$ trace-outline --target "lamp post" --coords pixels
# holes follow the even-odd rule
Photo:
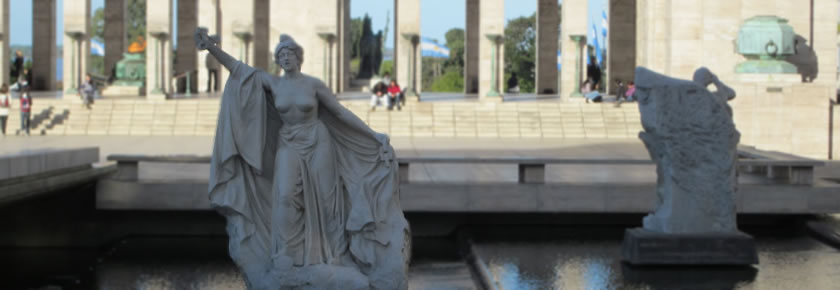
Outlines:
[[[408,78],[409,80],[406,86],[406,97],[417,97],[416,86],[416,70],[415,66],[417,65],[416,52],[417,46],[419,43],[419,34],[413,33],[403,33],[402,36],[407,40],[411,42],[408,70]]]
[[[570,35],[570,37],[575,43],[575,79],[574,90],[571,95],[571,97],[582,97],[581,90],[581,67],[582,63],[581,58],[581,49],[582,43],[586,37],[583,35]]]
[[[336,34],[327,32],[323,32],[318,34],[318,36],[325,41],[327,45],[324,48],[324,52],[323,79],[331,90],[336,91],[333,87],[332,74],[332,45],[336,38]]]
[[[71,57],[71,73],[70,78],[71,82],[71,86],[65,90],[65,93],[70,94],[77,94],[78,92],[79,78],[81,74],[80,68],[81,66],[81,54],[77,52],[82,50],[80,47],[77,51],[77,46],[80,46],[82,37],[84,36],[84,33],[80,31],[66,31],[65,34],[73,40],[71,46],[72,50]]]
[[[156,39],[158,45],[156,45],[155,50],[155,57],[159,58],[159,60],[155,62],[156,80],[155,88],[149,93],[154,94],[165,94],[162,86],[165,82],[165,78],[164,74],[165,68],[165,57],[161,56],[161,52],[165,53],[165,49],[164,45],[169,33],[165,32],[153,32],[149,34]]]
[[[488,97],[500,97],[501,95],[498,90],[498,82],[497,77],[498,73],[497,62],[497,48],[503,41],[503,35],[499,34],[486,34],[485,37],[493,43],[491,47],[491,80],[490,89],[486,95]]]

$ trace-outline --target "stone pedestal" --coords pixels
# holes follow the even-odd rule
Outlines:
[[[622,247],[622,260],[634,265],[749,265],[758,263],[758,258],[753,237],[739,231],[730,233],[718,232],[687,234],[670,234],[656,232],[640,228],[626,229]]]

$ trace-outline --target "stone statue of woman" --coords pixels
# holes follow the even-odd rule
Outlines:
[[[276,64],[283,69],[284,75],[279,77],[251,67],[235,59],[219,48],[217,41],[207,36],[206,29],[199,28],[195,34],[196,48],[208,50],[230,73],[223,93],[212,155],[209,189],[211,205],[227,219],[230,255],[243,273],[250,289],[406,289],[410,232],[399,203],[397,165],[387,136],[373,131],[337,101],[330,89],[322,81],[300,72],[304,51],[290,36],[282,35],[274,53]]]

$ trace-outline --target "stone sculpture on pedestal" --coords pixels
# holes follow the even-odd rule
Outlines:
[[[737,147],[740,137],[732,119],[732,111],[727,102],[735,97],[735,92],[723,83],[706,68],[700,68],[695,72],[693,81],[673,79],[640,67],[636,71],[636,95],[638,99],[642,125],[645,131],[639,134],[657,168],[657,193],[658,201],[655,211],[643,219],[643,229],[629,229],[625,236],[624,258],[634,264],[751,264],[757,261],[752,237],[737,231],[735,194],[737,183],[736,171]],[[711,92],[707,87],[713,83],[717,91]]]
[[[199,28],[195,35],[197,49],[208,49],[231,73],[223,94],[212,156],[209,195],[212,206],[227,219],[230,255],[244,274],[250,289],[406,289],[410,246],[410,232],[399,203],[398,167],[387,136],[373,131],[352,113],[342,106],[323,82],[300,72],[304,50],[290,37],[282,35],[275,51],[275,61],[285,72],[282,78],[253,68],[235,59],[220,49],[216,41],[208,37],[205,29]]]

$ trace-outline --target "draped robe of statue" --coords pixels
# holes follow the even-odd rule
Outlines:
[[[264,82],[275,77],[238,62],[232,70],[224,90],[212,155],[209,189],[211,205],[227,218],[230,255],[244,273],[250,288],[353,288],[347,280],[362,277],[371,289],[406,289],[409,229],[399,204],[397,165],[395,159],[383,160],[382,145],[378,140],[347,125],[325,106],[318,103],[318,118],[293,125],[284,124],[280,119],[271,94],[264,90]],[[293,187],[276,183],[281,172],[275,170],[275,156],[280,148],[292,149],[300,173]],[[335,156],[330,168],[313,168],[312,159],[330,155]],[[313,82],[314,94],[333,94],[318,80],[306,75],[302,81]],[[325,184],[317,176],[334,173],[334,184]],[[294,192],[278,192],[283,188],[294,188]]]

